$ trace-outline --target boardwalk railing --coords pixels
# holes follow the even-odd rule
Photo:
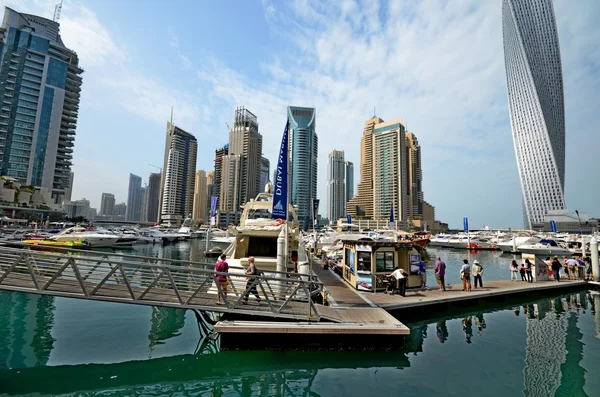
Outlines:
[[[319,319],[318,311],[311,298],[323,291],[323,285],[312,277],[296,273],[280,272],[265,270],[262,276],[245,275],[243,268],[232,267],[228,273],[216,273],[212,264],[139,256],[87,251],[64,250],[53,252],[4,247],[0,247],[0,289],[67,297],[147,305],[298,319]],[[215,281],[218,275],[226,276],[228,281],[226,287]]]

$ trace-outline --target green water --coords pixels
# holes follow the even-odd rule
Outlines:
[[[302,396],[357,396],[372,395],[407,396],[600,396],[600,379],[597,375],[600,362],[600,295],[587,291],[576,293],[491,307],[482,312],[455,311],[419,322],[406,322],[412,331],[403,348],[380,351],[219,351],[219,339],[206,338],[199,328],[194,313],[178,310],[50,297],[0,291],[0,395],[91,395],[95,396],[166,395],[246,396],[255,395]],[[185,259],[190,256],[189,244],[167,247],[147,247],[144,253]]]

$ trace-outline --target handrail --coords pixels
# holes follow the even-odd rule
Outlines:
[[[313,294],[323,292],[323,284],[303,274],[287,272],[278,272],[274,275],[247,275],[243,272],[217,272],[213,270],[193,267],[198,262],[174,261],[184,266],[153,262],[158,258],[115,254],[111,258],[104,253],[93,255],[83,250],[84,255],[73,255],[68,252],[58,253],[0,246],[0,289],[118,302],[235,313],[266,315],[276,317],[319,319],[318,312],[312,300]],[[218,276],[227,276],[229,286],[216,281]],[[250,305],[246,305],[250,294],[257,298]],[[222,302],[220,306],[214,300]]]

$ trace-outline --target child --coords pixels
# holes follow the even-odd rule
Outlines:
[[[522,281],[527,281],[525,275],[526,275],[526,271],[524,263],[521,264],[520,273]]]

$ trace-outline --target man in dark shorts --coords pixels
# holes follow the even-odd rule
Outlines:
[[[446,264],[442,261],[440,257],[438,255],[435,265],[435,274],[436,280],[440,286],[440,290],[442,291],[446,291],[445,286],[445,278]]]

